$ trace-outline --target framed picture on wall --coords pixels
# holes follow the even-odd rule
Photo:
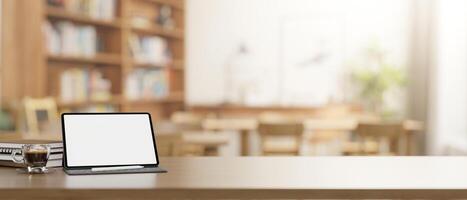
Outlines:
[[[285,105],[304,105],[319,106],[327,103],[330,101],[340,99],[339,85],[340,75],[343,69],[345,28],[344,20],[339,17],[323,16],[319,16],[315,18],[296,18],[284,20],[282,26],[283,58],[281,78],[282,86],[281,103]]]

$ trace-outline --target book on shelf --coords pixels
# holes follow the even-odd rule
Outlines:
[[[149,28],[154,26],[154,21],[150,19],[145,16],[136,14],[132,14],[134,15],[130,16],[130,22],[132,27],[141,28]]]
[[[62,111],[66,112],[116,112],[119,110],[113,105],[104,104],[100,105],[94,105],[86,106],[75,108],[69,108]]]
[[[167,40],[161,37],[157,36],[146,36],[130,35],[129,42],[130,52],[132,56],[136,63],[141,64],[151,64],[164,67],[172,62],[172,54],[169,47]]]
[[[173,15],[173,11],[171,6],[167,5],[163,5],[159,7],[158,13],[157,20],[156,20],[159,26],[163,27],[165,29],[171,30],[175,29],[176,25],[175,19],[174,19]]]
[[[143,28],[148,28],[155,27],[155,25],[157,25],[156,27],[159,27],[165,30],[174,30],[176,27],[176,23],[175,19],[173,15],[173,10],[171,6],[165,4],[163,5],[158,6],[158,10],[153,11],[157,13],[157,16],[154,18],[147,17],[147,16],[140,13],[131,13],[130,16],[130,23],[132,27]]]
[[[112,98],[111,91],[112,82],[104,77],[103,73],[98,70],[92,70],[80,68],[74,68],[63,71],[60,76],[60,95],[61,101],[66,102],[83,102],[88,100],[103,101],[107,101]]]
[[[87,25],[77,25],[70,22],[64,21],[60,21],[52,23],[49,21],[47,21],[44,26],[44,30],[46,43],[46,47],[50,55],[56,55],[80,57],[94,57],[97,51],[100,42],[97,36],[96,29],[95,27]]]
[[[48,7],[49,6],[63,9],[69,12],[88,16],[95,19],[108,20],[113,20],[116,15],[116,0],[47,0]]]
[[[162,98],[168,96],[169,92],[169,75],[167,70],[153,69],[152,70],[148,69],[137,69],[130,74],[127,78],[126,85],[126,95],[128,99],[133,100],[144,100]]]

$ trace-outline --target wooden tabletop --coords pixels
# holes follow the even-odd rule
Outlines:
[[[31,175],[19,174],[12,168],[0,168],[0,199],[9,198],[23,199],[34,197],[38,199],[60,199],[70,197],[80,199],[114,198],[125,199],[143,199],[151,197],[166,198],[193,198],[197,199],[216,198],[228,198],[235,199],[250,198],[254,199],[279,198],[311,199],[316,198],[324,199],[329,198],[337,199],[342,198],[431,198],[435,199],[444,198],[467,198],[467,158],[461,157],[309,157],[252,157],[218,158],[210,158],[167,158],[161,159],[161,166],[166,167],[170,173],[162,174],[91,175],[83,176],[68,176],[59,169],[48,175]]]
[[[213,118],[204,120],[203,127],[208,130],[242,130],[253,131],[257,129],[258,125],[258,119],[254,118]],[[359,122],[367,122],[363,120],[352,119],[302,119],[305,130],[313,131],[320,130],[327,130],[350,131],[355,130]],[[405,129],[409,131],[418,131],[423,130],[423,123],[419,121],[411,120],[403,120],[402,123]],[[377,121],[378,122],[373,121],[371,122],[378,123],[384,123]]]

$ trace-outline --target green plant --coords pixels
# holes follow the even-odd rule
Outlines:
[[[376,46],[371,46],[368,50],[366,65],[356,67],[352,73],[352,80],[355,82],[359,89],[359,95],[362,100],[364,100],[371,111],[384,115],[388,115],[392,111],[383,110],[384,98],[385,93],[392,89],[404,87],[407,83],[406,73],[399,67],[389,64],[385,59],[385,54]]]

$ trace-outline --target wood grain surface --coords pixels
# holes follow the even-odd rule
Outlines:
[[[166,168],[169,172],[165,174],[88,175],[84,176],[68,176],[59,169],[48,175],[31,175],[19,174],[12,168],[0,168],[0,199],[108,199],[145,199],[149,198],[156,199],[178,198],[189,199],[218,199],[222,198],[239,199],[269,199],[273,198],[310,199],[356,199],[427,198],[434,199],[457,198],[467,198],[467,158],[459,157],[306,157],[249,157],[221,158],[208,157],[204,158],[161,158],[161,166]]]

